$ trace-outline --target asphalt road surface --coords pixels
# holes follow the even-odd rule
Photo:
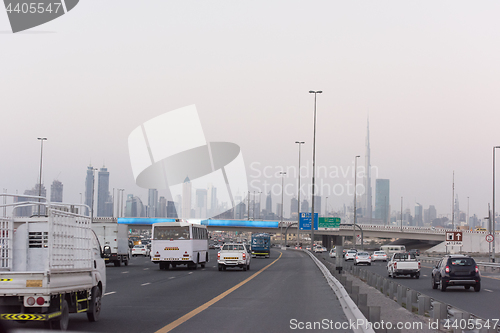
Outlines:
[[[308,323],[319,322],[326,323],[347,322],[339,302],[314,262],[304,253],[297,251],[286,251],[272,250],[270,259],[252,258],[251,268],[248,272],[237,268],[218,271],[216,261],[217,252],[210,249],[210,261],[204,269],[189,270],[184,266],[169,270],[161,270],[147,258],[141,257],[132,258],[129,266],[107,266],[107,288],[102,304],[102,312],[99,321],[94,323],[88,322],[85,314],[70,314],[69,330],[84,332],[219,332],[289,332],[294,328],[307,327]],[[24,324],[12,323],[14,329],[43,328],[42,323],[28,323]],[[256,274],[271,263],[266,269]]]

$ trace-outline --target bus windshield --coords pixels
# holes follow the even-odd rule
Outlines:
[[[154,228],[154,234],[153,236],[155,240],[190,240],[189,227],[187,226],[183,227],[181,226],[159,226]]]

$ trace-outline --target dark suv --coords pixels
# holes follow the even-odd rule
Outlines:
[[[480,291],[480,281],[481,279],[479,270],[475,261],[473,258],[467,255],[445,255],[434,268],[432,272],[432,288],[437,289],[438,285],[443,293],[448,286],[463,286],[468,290],[472,285],[477,293]]]

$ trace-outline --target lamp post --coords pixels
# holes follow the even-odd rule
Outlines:
[[[325,217],[328,217],[328,196],[326,197],[325,210]]]
[[[402,233],[403,219],[403,197],[401,197],[401,226],[400,228]]]
[[[41,141],[41,152],[40,165],[40,169],[39,188],[39,195],[38,193],[39,198],[38,201],[41,202],[41,197],[42,175],[42,171],[43,145],[43,141],[47,140],[47,138],[45,137],[36,138]],[[39,204],[38,207],[38,216],[40,216],[41,204]]]
[[[495,212],[495,148],[500,148],[500,146],[494,146],[493,149],[493,189],[492,216],[492,227],[490,231],[493,235],[494,239],[492,243],[492,259],[491,257],[492,262],[495,262],[495,244],[496,240],[495,227],[495,217],[496,219]]]
[[[299,159],[298,178],[298,206],[297,210],[298,214],[297,229],[297,246],[299,243],[300,223],[300,194],[301,190],[300,185],[300,181],[301,161],[301,145],[305,143],[306,142],[298,141],[294,142],[297,144],[298,144],[299,150]]]
[[[93,216],[94,210],[93,212],[94,204],[94,197],[95,179],[95,171],[99,169],[96,168],[92,168],[93,176],[92,182],[93,180],[92,188],[92,192],[91,209],[91,223],[93,223]]]
[[[355,160],[354,179],[354,212],[353,231],[353,246],[355,249],[356,243],[356,233],[355,228],[357,220],[356,215],[357,215],[356,212],[357,190],[357,158],[361,157],[358,154],[356,157],[355,155]]]
[[[284,185],[283,184],[284,178],[283,176],[287,173],[285,172],[280,172],[280,173],[282,180],[281,192],[282,196],[281,209],[281,224],[280,222],[281,230],[281,242],[283,246],[283,211],[284,211],[283,207],[284,193],[283,189]]]
[[[314,199],[315,193],[315,148],[316,126],[316,102],[317,94],[321,94],[323,92],[321,91],[312,91],[312,90],[308,92],[314,94],[314,119],[313,142],[313,157],[312,166],[313,170],[312,181],[312,197],[311,220],[311,251],[313,251],[314,245],[314,227],[315,217],[314,213],[315,203],[315,197]]]

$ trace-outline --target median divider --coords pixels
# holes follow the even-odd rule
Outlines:
[[[346,316],[349,320],[355,322],[361,321],[368,322],[370,316],[365,316],[351,298],[346,289],[331,273],[324,264],[319,261],[310,251],[302,250],[311,257],[325,277],[327,281],[339,300]],[[371,328],[365,326],[367,325],[361,325],[352,330],[356,333],[375,333],[375,331]],[[350,282],[349,288],[352,290],[352,281],[345,280],[346,285]],[[366,305],[366,296],[363,301]],[[358,295],[358,302],[361,295]],[[359,293],[359,288],[356,289]],[[377,311],[373,311],[374,314]],[[380,308],[378,312],[380,313]]]

